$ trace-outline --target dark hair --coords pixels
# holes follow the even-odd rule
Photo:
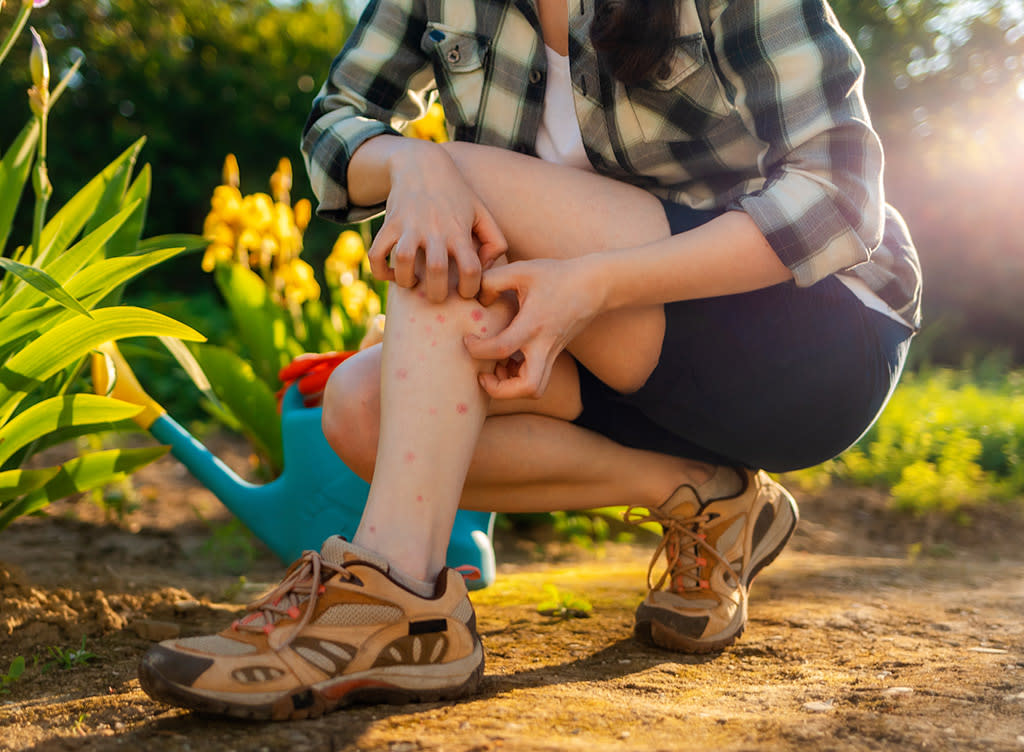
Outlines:
[[[650,75],[658,65],[667,59],[678,34],[678,0],[598,0],[590,33],[591,41],[615,78],[627,84],[635,84]]]

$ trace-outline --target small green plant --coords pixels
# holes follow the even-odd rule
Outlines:
[[[81,736],[86,735],[86,731],[84,724],[89,714],[85,712],[80,713],[72,727],[73,732]]]
[[[555,586],[551,584],[545,584],[544,590],[548,598],[538,605],[537,610],[541,615],[562,619],[575,618],[589,618],[593,609],[592,604],[584,597],[570,593],[561,591]]]
[[[0,694],[5,694],[10,692],[10,686],[21,677],[25,669],[26,663],[23,656],[16,656],[12,661],[6,674],[0,675]]]
[[[249,570],[256,556],[256,550],[253,542],[254,536],[240,520],[233,518],[223,523],[208,521],[195,509],[196,514],[207,528],[208,536],[200,550],[201,554],[216,571],[238,574]]]
[[[53,658],[43,666],[43,674],[54,668],[62,670],[68,670],[85,665],[99,656],[86,649],[86,638],[84,634],[79,648],[74,650],[53,646],[48,647],[48,651]]]

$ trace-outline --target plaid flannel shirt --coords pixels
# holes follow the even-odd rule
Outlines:
[[[650,79],[629,87],[611,78],[588,39],[595,0],[569,0],[569,50],[575,106],[587,154],[596,172],[642,187],[657,196],[698,209],[737,209],[749,213],[799,285],[808,286],[835,272],[859,277],[915,330],[920,322],[921,275],[916,252],[898,212],[885,205],[882,184],[883,153],[862,97],[862,61],[825,0],[680,0],[680,28],[674,51]],[[533,154],[543,106],[547,66],[536,4],[531,0],[372,0],[330,70],[304,130],[303,150],[321,216],[341,222],[361,220],[384,208],[350,206],[346,187],[348,160],[362,142],[381,133],[398,133],[405,123],[422,115],[434,90],[439,96],[454,138]]]

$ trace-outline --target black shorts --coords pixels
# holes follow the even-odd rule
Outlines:
[[[902,372],[912,332],[909,327],[864,305],[841,281],[832,276],[803,289],[790,282],[747,293],[666,304],[666,327],[660,360],[646,383],[637,391],[626,395],[611,389],[578,363],[583,410],[574,422],[626,446],[720,464],[736,464],[779,472],[809,467],[834,457],[857,441],[880,414]],[[718,214],[664,203],[673,235],[697,227]]]

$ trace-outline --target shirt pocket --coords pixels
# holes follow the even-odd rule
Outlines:
[[[626,87],[627,100],[635,113],[644,141],[673,141],[698,139],[732,111],[724,96],[702,34],[698,33],[680,37],[669,55],[655,69],[654,73],[640,83]]]
[[[471,127],[476,125],[485,86],[484,64],[490,43],[489,39],[474,32],[457,30],[436,22],[428,22],[427,29],[422,38],[421,47],[432,58],[436,83],[447,121],[457,130],[461,127]]]

